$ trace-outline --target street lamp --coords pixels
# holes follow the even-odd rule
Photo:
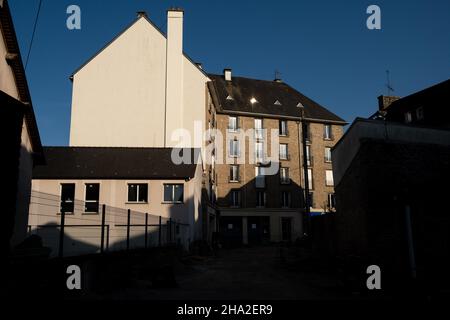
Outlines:
[[[305,110],[304,106],[300,102],[299,106],[301,114],[301,126],[302,128],[301,133],[302,137],[303,157],[304,181],[304,202],[305,206],[304,211],[306,218],[306,224],[307,226],[306,230],[309,237],[311,230],[310,206],[309,200],[310,202],[309,195],[309,182],[308,169],[307,148],[306,143],[307,139],[306,135],[307,129],[307,123],[305,117]]]

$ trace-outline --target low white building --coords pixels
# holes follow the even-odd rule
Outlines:
[[[175,227],[171,236],[164,231],[163,242],[167,242],[167,235],[171,237],[171,242],[176,242],[186,248],[195,240],[200,240],[202,236],[202,206],[201,201],[202,173],[199,149],[186,148],[181,151],[189,156],[191,163],[175,164],[172,158],[172,148],[132,148],[110,147],[45,147],[46,165],[36,167],[33,174],[33,191],[30,208],[29,231],[41,235],[45,245],[53,248],[53,253],[57,252],[59,244],[58,239],[62,212],[64,212],[65,238],[64,242],[65,255],[98,252],[101,244],[102,211],[105,210],[105,223],[108,227],[108,233],[105,237],[109,248],[123,248],[126,241],[126,229],[128,213],[130,209],[131,239],[131,247],[144,247],[145,224],[149,224],[150,246],[157,245],[159,216],[164,226],[169,220]]]

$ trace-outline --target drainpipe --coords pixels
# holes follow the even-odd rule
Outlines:
[[[411,217],[410,206],[406,204],[405,209],[405,219],[406,233],[408,246],[409,262],[410,270],[410,274],[413,279],[416,279],[416,265],[414,249],[413,237],[412,228]]]

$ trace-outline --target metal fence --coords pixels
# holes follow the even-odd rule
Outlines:
[[[170,218],[123,208],[113,207],[109,205],[75,200],[71,203],[61,204],[59,196],[40,192],[32,191],[30,203],[28,230],[29,235],[34,234],[38,235],[42,238],[44,246],[52,249],[51,255],[67,256],[142,248],[146,248],[176,244],[182,246],[187,249],[189,245],[189,225],[180,221],[175,221]]]

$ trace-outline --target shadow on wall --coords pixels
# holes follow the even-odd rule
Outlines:
[[[170,208],[177,206],[177,208],[169,211],[169,217],[163,217],[130,210],[128,219],[128,209],[104,206],[105,214],[103,234],[103,245],[104,251],[121,251],[129,249],[164,246],[168,244],[175,244],[187,250],[192,240],[192,228],[188,225],[186,216],[189,211],[187,206],[193,206],[193,200],[189,197],[184,204],[174,205]],[[63,239],[64,247],[63,256],[97,253],[101,251],[102,243],[102,214],[103,206],[100,206],[100,213],[84,213],[86,203],[76,200],[73,208],[74,213],[66,213],[64,221],[64,235]],[[51,255],[56,257],[59,253],[61,216],[58,212],[60,207],[56,200],[57,196],[33,192],[30,215],[29,235],[34,234],[38,235],[42,238],[44,246],[52,249]]]
[[[3,179],[8,187],[2,193],[2,220],[0,232],[0,249],[2,254],[8,256],[10,252],[10,240],[12,236],[16,219],[16,204],[19,173],[19,161],[21,142],[21,138],[22,124],[24,112],[24,105],[23,105],[0,90],[0,120],[1,118],[0,132],[3,139],[2,151],[3,167]]]
[[[279,171],[277,174],[254,178],[245,184],[236,183],[236,188],[232,188],[228,193],[223,196],[218,198],[217,203],[221,208],[230,208],[230,213],[235,207],[241,213],[245,213],[245,209],[253,210],[256,208],[267,209],[272,212],[278,209],[281,214],[285,213],[288,220],[292,215],[293,211],[302,211],[304,204],[304,191],[302,187],[290,179],[282,180]],[[281,220],[279,228],[275,226],[271,226],[271,215],[259,216],[254,210],[252,214],[247,217],[248,244],[257,244],[280,239],[276,241],[291,241],[297,238],[295,234],[294,224],[291,220],[289,227],[283,228]],[[244,228],[241,216],[229,216],[220,216],[220,236],[222,244],[229,246],[238,246],[242,244],[242,228]],[[259,206],[260,202],[265,202],[263,206]],[[240,205],[235,205],[237,201]],[[241,172],[241,175],[246,173]]]

